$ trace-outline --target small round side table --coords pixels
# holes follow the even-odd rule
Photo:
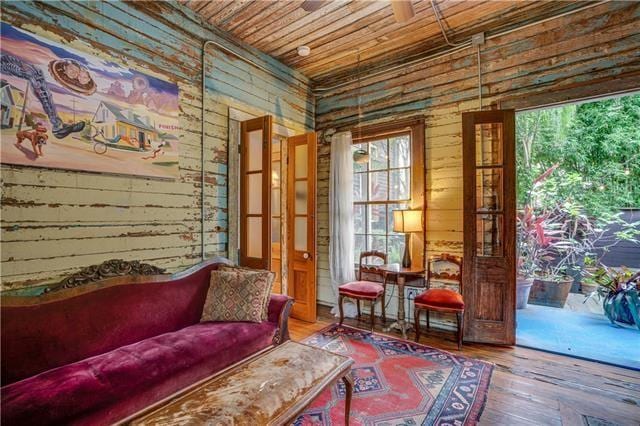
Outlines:
[[[396,263],[394,264],[385,264],[377,267],[377,269],[383,272],[385,284],[388,276],[395,276],[398,289],[398,303],[397,320],[384,330],[387,331],[393,328],[402,331],[402,335],[406,340],[406,332],[412,328],[405,320],[405,308],[404,303],[405,299],[404,294],[404,288],[407,276],[424,276],[425,268],[417,266],[413,266],[409,268],[405,268]]]

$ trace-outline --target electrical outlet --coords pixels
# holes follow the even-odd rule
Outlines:
[[[406,298],[409,300],[414,300],[418,293],[418,290],[414,288],[407,288],[406,293]]]

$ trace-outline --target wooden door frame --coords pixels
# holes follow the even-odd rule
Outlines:
[[[228,224],[229,222],[227,249],[227,257],[234,263],[239,263],[239,248],[240,238],[239,234],[240,224],[240,155],[241,133],[241,122],[267,115],[266,112],[247,107],[237,107],[229,106],[228,111],[229,141],[227,179],[229,183],[228,194]],[[282,159],[281,178],[281,207],[282,219],[281,232],[282,266],[280,273],[282,284],[282,293],[286,294],[287,277],[286,240],[286,188],[287,184],[286,171],[287,138],[300,133],[294,129],[286,126],[275,117],[272,126],[273,137],[281,140]]]
[[[463,284],[466,303],[464,332],[466,340],[509,345],[515,344],[516,283],[516,192],[515,169],[515,110],[488,110],[484,111],[467,112],[462,114],[463,138],[463,153],[464,241],[464,253]],[[502,313],[502,321],[490,321],[476,318],[477,307],[474,303],[477,295],[475,263],[476,253],[476,177],[475,128],[476,124],[501,122],[503,126],[502,139],[503,158],[502,162],[503,172],[502,186],[503,190],[503,240],[504,276],[512,282],[506,286],[511,286],[513,291],[505,290],[503,294]]]
[[[313,271],[307,274],[310,281],[309,288],[311,293],[308,297],[312,301],[308,311],[298,317],[301,305],[294,303],[291,314],[295,318],[315,322],[317,311],[317,224],[317,137],[315,132],[308,133],[287,138],[287,189],[286,222],[287,230],[286,234],[287,246],[287,277],[288,281],[286,290],[288,295],[295,297],[295,284],[294,263],[307,260],[296,254],[294,237],[295,233],[295,196],[290,196],[295,189],[295,139],[305,137],[305,143],[309,144],[309,137],[313,134],[314,142],[313,151],[309,150],[307,155],[308,159],[307,180],[309,186],[308,197],[307,218],[308,222],[307,231],[307,247],[311,253],[313,264]]]

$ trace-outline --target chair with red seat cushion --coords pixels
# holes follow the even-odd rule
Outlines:
[[[462,258],[446,254],[441,254],[443,255],[431,257],[428,263],[426,285],[428,289],[414,299],[414,315],[416,335],[416,342],[418,342],[420,335],[420,314],[423,310],[426,311],[427,329],[429,329],[429,312],[432,311],[455,313],[457,321],[457,332],[458,348],[461,349],[462,345],[462,339],[464,315],[464,302],[462,294],[448,288],[431,288],[431,279],[446,283],[457,284],[461,292],[462,290],[461,280],[462,268]]]
[[[443,288],[435,288],[424,292],[415,298],[415,303],[425,306],[440,308],[440,307],[460,310],[464,309],[464,302],[462,296],[458,293],[452,290]]]
[[[382,316],[383,322],[386,322],[385,303],[386,284],[384,278],[382,284],[372,281],[362,280],[363,272],[370,274],[375,274],[384,277],[382,272],[374,265],[367,265],[362,262],[366,259],[370,257],[382,259],[383,264],[387,262],[387,254],[376,251],[370,251],[368,252],[361,252],[360,257],[358,275],[358,280],[344,284],[339,287],[339,300],[340,324],[342,324],[344,319],[343,306],[343,299],[346,297],[356,300],[357,308],[358,320],[360,320],[361,313],[360,308],[360,300],[365,300],[370,301],[371,322],[370,327],[373,332],[375,318],[374,311],[376,302],[380,299],[382,300]]]

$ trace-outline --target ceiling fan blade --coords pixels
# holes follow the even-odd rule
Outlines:
[[[325,0],[305,0],[301,5],[300,7],[304,10],[308,12],[312,12],[317,10],[321,8],[327,1]]]
[[[396,22],[401,23],[405,22],[409,20],[415,16],[415,13],[412,2],[411,0],[391,0],[391,4]]]

